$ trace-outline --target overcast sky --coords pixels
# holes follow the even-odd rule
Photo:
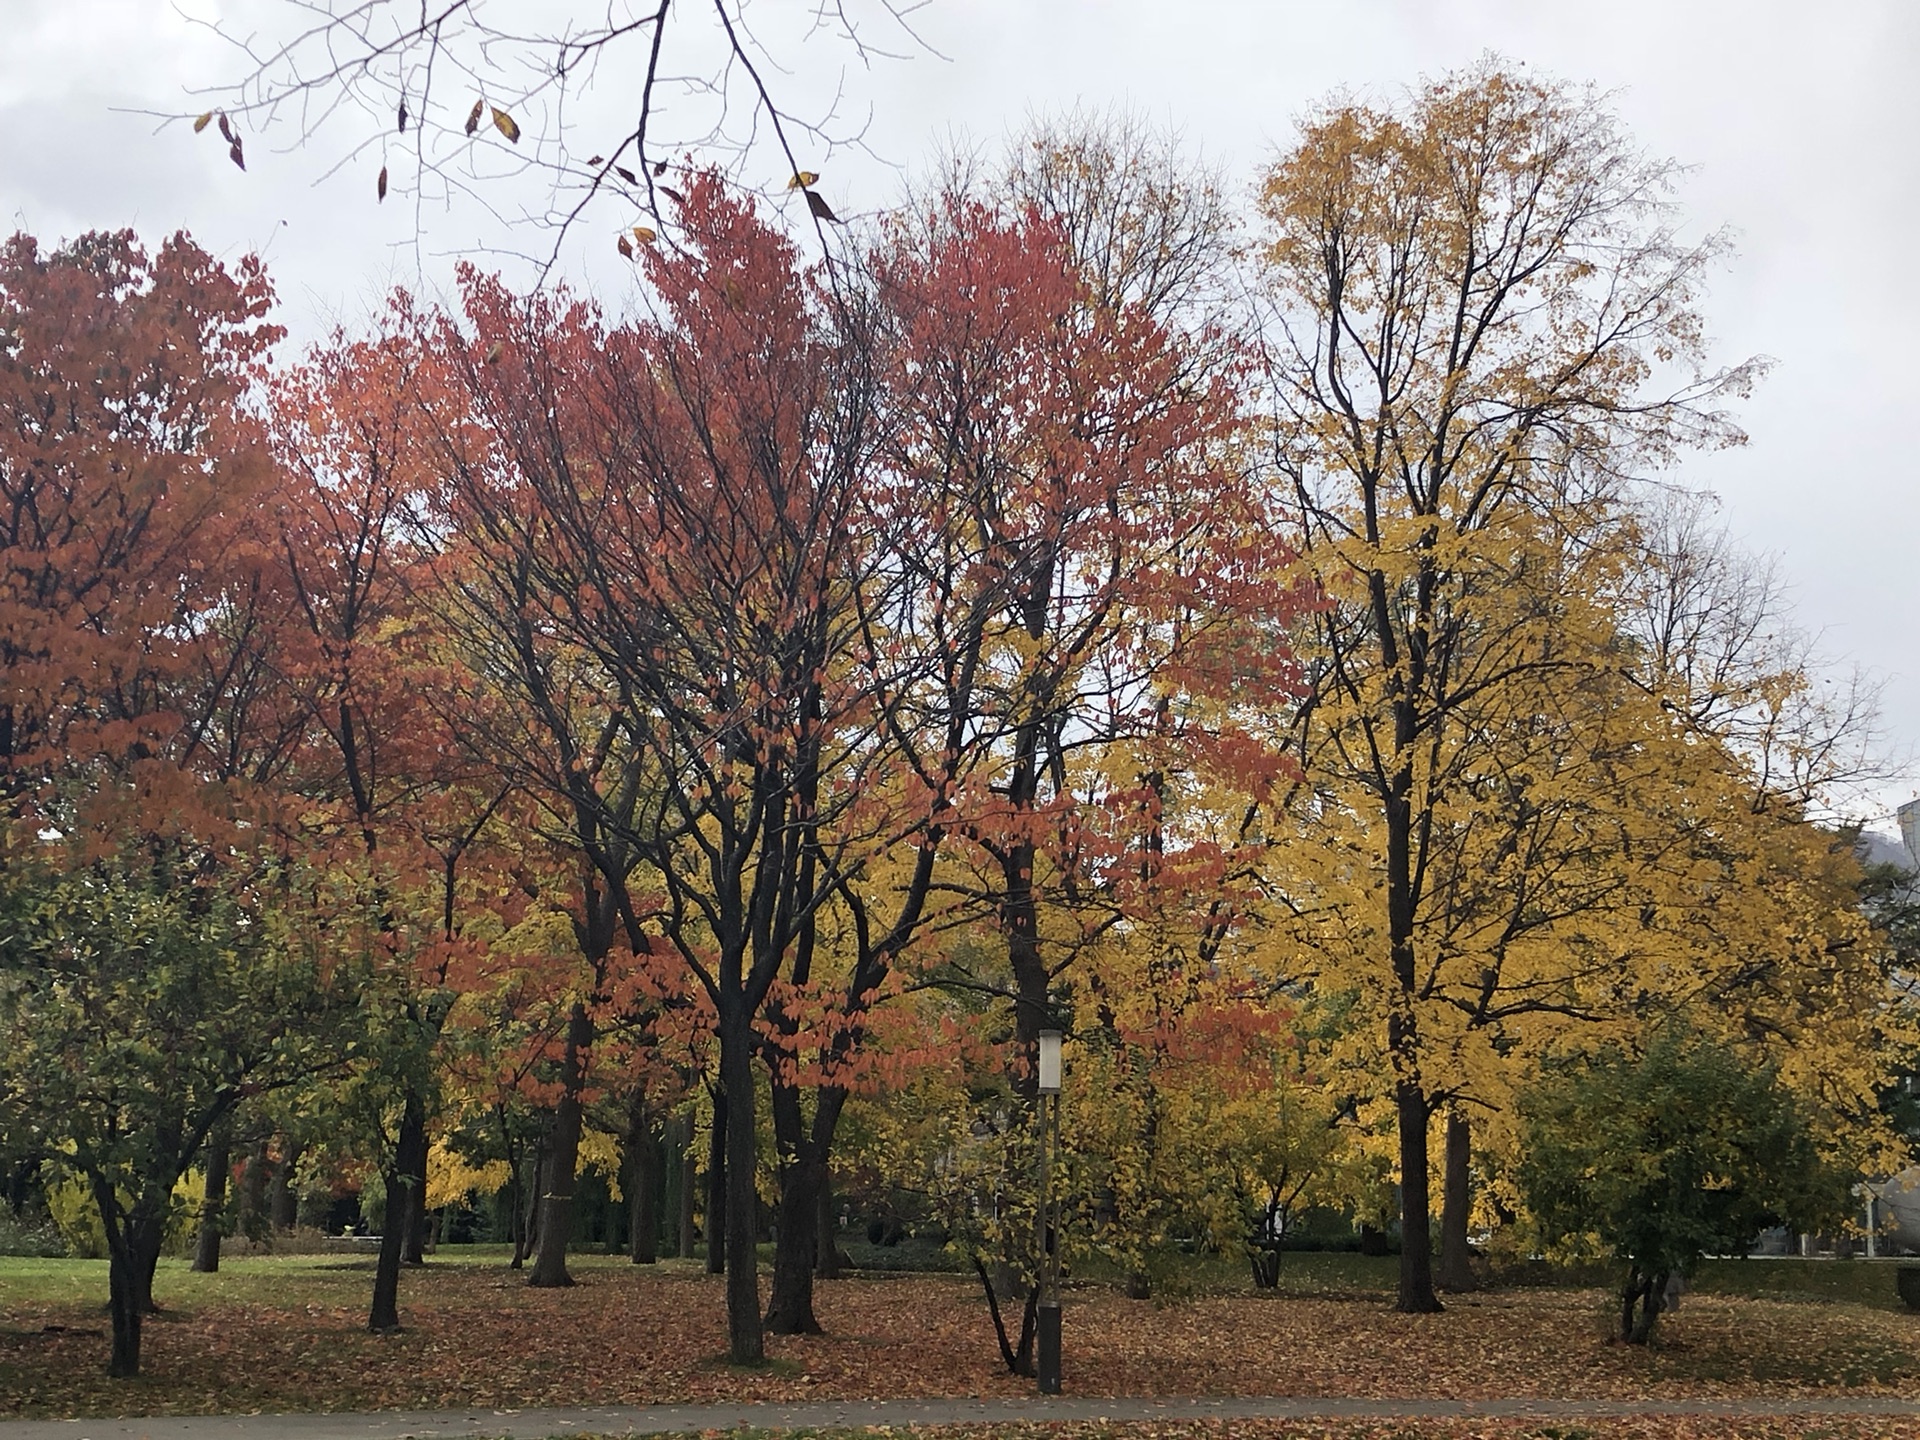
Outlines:
[[[1920,385],[1920,79],[1920,4],[1903,0],[1610,0],[1606,4],[1497,0],[935,0],[913,16],[920,45],[870,17],[869,38],[907,57],[859,66],[829,34],[792,45],[771,30],[798,0],[762,0],[749,12],[791,73],[767,76],[805,109],[844,78],[843,125],[864,121],[869,156],[843,152],[821,163],[823,191],[844,211],[882,208],[898,195],[899,176],[952,132],[994,141],[1031,113],[1123,102],[1170,126],[1242,185],[1288,140],[1295,117],[1338,88],[1390,99],[1404,86],[1492,51],[1548,75],[1600,85],[1645,147],[1693,166],[1680,197],[1697,232],[1729,227],[1739,247],[1706,303],[1719,359],[1768,354],[1777,366],[1744,411],[1748,448],[1686,462],[1678,478],[1718,493],[1731,528],[1751,548],[1778,556],[1801,624],[1818,632],[1835,663],[1859,662],[1884,678],[1889,747],[1920,750],[1920,657],[1912,607],[1920,549],[1914,434]],[[215,19],[262,40],[288,33],[292,7],[273,0],[0,0],[0,219],[51,240],[88,228],[134,226],[152,237],[184,226],[216,253],[266,255],[296,335],[361,318],[391,283],[443,285],[453,255],[552,243],[467,204],[413,206],[405,153],[370,150],[319,178],[368,127],[348,116],[303,149],[291,124],[248,138],[246,174],[231,168],[217,139],[126,112],[201,109],[189,90],[241,78],[245,58],[188,18]],[[626,216],[601,214],[562,250],[562,272],[604,288],[621,285],[608,238]],[[485,0],[490,15],[547,29],[559,0]],[[631,96],[624,69],[607,67],[593,97],[613,114]],[[372,179],[383,157],[395,169],[397,193],[376,207]],[[1917,793],[1912,772],[1880,792],[1887,806]]]

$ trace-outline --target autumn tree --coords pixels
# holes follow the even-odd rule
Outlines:
[[[727,1118],[726,1261],[733,1356],[751,1362],[763,1353],[754,1259],[758,1019],[776,978],[804,974],[820,911],[888,826],[871,780],[885,746],[874,717],[875,673],[896,662],[859,644],[864,614],[888,615],[885,514],[875,505],[868,459],[877,422],[873,364],[850,306],[828,307],[791,247],[710,174],[688,190],[681,249],[648,252],[658,318],[609,327],[583,307],[518,301],[492,282],[469,282],[470,340],[449,328],[440,343],[461,356],[481,427],[450,450],[449,527],[469,550],[449,554],[449,577],[471,633],[482,632],[553,762],[538,792],[567,823],[592,880],[625,906],[608,914],[628,946],[669,945],[714,1007]],[[628,900],[637,873],[651,896],[644,914]],[[568,738],[576,716],[598,727],[583,745]]]
[[[285,731],[273,723],[261,661],[259,547],[244,523],[268,471],[240,405],[277,330],[264,320],[272,294],[255,261],[229,272],[182,235],[150,257],[130,233],[90,234],[50,254],[22,234],[0,252],[0,483],[5,517],[0,527],[0,773],[9,821],[56,818],[59,803],[43,787],[57,781],[69,806],[93,795],[109,814],[122,801],[163,829],[168,805],[184,820],[201,785],[265,779],[284,753]],[[90,822],[70,809],[56,819],[64,831]]]
[[[1717,243],[1683,244],[1672,226],[1672,166],[1643,158],[1592,96],[1486,65],[1430,83],[1393,111],[1342,101],[1315,115],[1263,189],[1276,468],[1299,506],[1305,566],[1326,598],[1310,640],[1316,688],[1300,719],[1301,754],[1318,815],[1366,830],[1364,896],[1341,919],[1352,967],[1325,980],[1377,997],[1368,1021],[1388,1073],[1399,1135],[1403,1246],[1398,1308],[1435,1310],[1429,1227],[1428,1126],[1453,1085],[1434,1043],[1439,1016],[1487,993],[1485,955],[1442,943],[1459,901],[1447,882],[1473,873],[1446,862],[1487,774],[1463,756],[1493,719],[1518,734],[1531,704],[1563,677],[1600,682],[1592,648],[1569,664],[1548,625],[1560,575],[1615,511],[1625,478],[1690,446],[1734,443],[1739,434],[1716,406],[1748,383],[1753,367],[1705,372],[1696,295]]]

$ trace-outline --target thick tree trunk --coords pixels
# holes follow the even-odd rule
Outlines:
[[[750,1016],[722,1014],[720,1018],[721,1079],[727,1102],[726,1153],[725,1253],[730,1362],[739,1365],[760,1365],[765,1357],[757,1274],[756,1235],[758,1227],[758,1197],[756,1192],[757,1136],[755,1121],[755,1067]]]
[[[821,1203],[828,1184],[831,1147],[847,1092],[831,1086],[819,1089],[811,1127],[806,1124],[798,1087],[775,1081],[772,1090],[775,1137],[781,1156],[780,1189],[773,1281],[767,1316],[767,1327],[778,1334],[821,1334],[813,1303],[813,1281],[821,1243]]]
[[[192,1267],[194,1272],[211,1273],[218,1271],[230,1159],[230,1130],[224,1121],[210,1132],[205,1155],[205,1192]]]
[[[642,1097],[636,1096],[629,1118],[628,1145],[628,1252],[631,1263],[652,1265],[658,1261],[659,1199],[662,1182],[661,1169],[664,1151],[658,1125],[648,1116]]]
[[[676,1256],[681,1259],[692,1259],[695,1255],[695,1216],[697,1200],[697,1179],[696,1166],[691,1150],[694,1133],[692,1114],[684,1114],[673,1121],[673,1146],[677,1167]]]
[[[583,1004],[576,1003],[570,1015],[562,1067],[562,1095],[557,1108],[540,1205],[540,1240],[528,1285],[541,1288],[560,1288],[574,1284],[565,1262],[571,1239],[574,1193],[583,1116],[584,1056],[592,1041],[592,1023]]]
[[[820,1192],[825,1176],[825,1167],[815,1156],[795,1157],[781,1170],[772,1287],[766,1318],[767,1329],[777,1334],[817,1334],[823,1331],[813,1308],[813,1279],[819,1230],[818,1215]]]
[[[1443,1308],[1435,1292],[1432,1273],[1428,1137],[1429,1107],[1419,1082],[1403,1080],[1398,1087],[1397,1101],[1401,1170],[1401,1251],[1396,1309],[1403,1313],[1435,1313]]]
[[[706,1203],[706,1272],[717,1275],[725,1273],[728,1206],[727,1195],[728,1111],[725,1087],[715,1087],[712,1093],[713,1114],[710,1140]]]
[[[404,1244],[414,1190],[424,1190],[427,1142],[424,1099],[410,1087],[406,1094],[393,1163],[386,1176],[386,1191],[381,1240],[368,1327],[375,1334],[393,1333],[400,1329],[397,1298]]]
[[[113,1340],[108,1371],[112,1378],[136,1378],[140,1369],[143,1316],[156,1310],[152,1302],[152,1281],[164,1236],[165,1199],[172,1185],[150,1186],[131,1214],[125,1213],[112,1186],[95,1177],[92,1187],[109,1250],[110,1315]]]
[[[424,1175],[425,1167],[423,1162],[421,1184],[410,1189],[409,1194],[403,1262],[407,1266],[424,1266],[428,1219]]]
[[[840,1278],[842,1273],[831,1173],[829,1168],[824,1174],[818,1190],[815,1253],[815,1274],[818,1279],[831,1280]]]
[[[112,1378],[133,1378],[140,1372],[143,1317],[154,1312],[151,1296],[152,1278],[162,1243],[162,1225],[156,1217],[142,1221],[128,1220],[121,1232],[121,1244],[109,1244],[112,1345],[109,1373]]]
[[[1472,1270],[1469,1237],[1471,1210],[1471,1132],[1469,1120],[1458,1108],[1450,1107],[1447,1113],[1445,1136],[1445,1168],[1441,1234],[1441,1252],[1438,1283],[1440,1289],[1461,1294],[1476,1289],[1477,1283]]]

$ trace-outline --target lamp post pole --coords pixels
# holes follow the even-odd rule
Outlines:
[[[1049,1029],[1039,1034],[1037,1077],[1040,1199],[1037,1224],[1041,1259],[1041,1293],[1037,1311],[1037,1375],[1039,1392],[1052,1395],[1061,1393],[1061,1322],[1058,1239],[1053,1188],[1053,1158],[1058,1146],[1061,1079],[1061,1034]]]

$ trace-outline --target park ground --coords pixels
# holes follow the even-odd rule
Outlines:
[[[534,1291],[491,1250],[445,1251],[403,1279],[403,1333],[379,1338],[363,1331],[371,1262],[347,1255],[229,1257],[211,1277],[163,1260],[139,1381],[106,1379],[105,1262],[0,1258],[0,1419],[481,1407],[489,1409],[746,1401],[787,1404],[914,1397],[1025,1397],[1033,1383],[1005,1374],[977,1286],[959,1274],[864,1274],[817,1287],[824,1337],[770,1337],[768,1368],[742,1372],[723,1363],[722,1283],[685,1260],[640,1268],[606,1256],[577,1256],[574,1289]],[[1603,1288],[1568,1284],[1513,1286],[1455,1298],[1440,1316],[1400,1316],[1390,1309],[1394,1261],[1347,1255],[1289,1255],[1278,1292],[1261,1294],[1232,1282],[1140,1303],[1101,1283],[1068,1289],[1065,1384],[1077,1396],[1248,1396],[1427,1401],[1770,1402],[1781,1414],[1467,1419],[1388,1418],[994,1425],[939,1432],[953,1440],[1233,1435],[1383,1440],[1387,1437],[1827,1436],[1920,1436],[1920,1422],[1890,1417],[1791,1414],[1793,1404],[1920,1394],[1920,1317],[1900,1307],[1886,1261],[1754,1261],[1711,1264],[1650,1351],[1608,1341],[1613,1301]],[[818,1440],[873,1431],[807,1431]]]

